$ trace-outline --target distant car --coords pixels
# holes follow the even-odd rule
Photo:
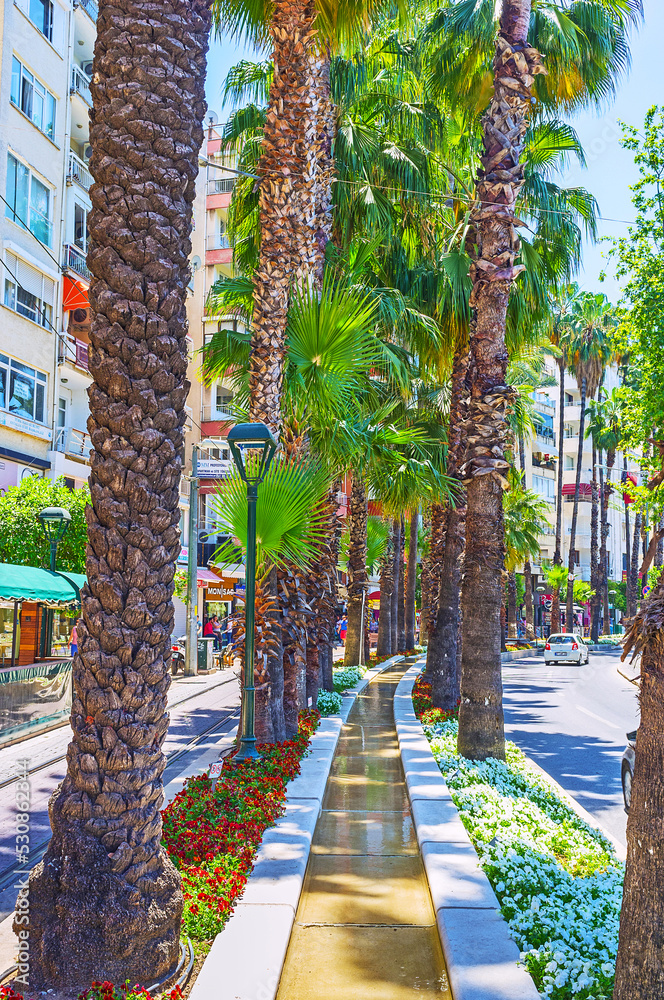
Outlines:
[[[627,734],[628,745],[623,754],[621,768],[621,775],[625,812],[629,812],[631,801],[631,793],[634,770],[636,742],[636,731]]]
[[[564,661],[574,662],[580,665],[588,663],[589,657],[589,651],[584,639],[575,633],[566,633],[562,634],[553,634],[548,637],[545,647],[544,657],[546,665],[550,665],[555,662]]]

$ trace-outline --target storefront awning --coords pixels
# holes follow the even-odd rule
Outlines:
[[[207,569],[199,567],[197,571],[197,581],[199,586],[206,586],[208,583],[213,584],[219,584],[220,580],[219,576],[213,572]]]
[[[79,603],[80,589],[86,581],[86,577],[81,574],[67,573],[66,575],[34,567],[0,563],[0,601],[27,601],[41,603],[56,607],[63,606],[76,607]]]

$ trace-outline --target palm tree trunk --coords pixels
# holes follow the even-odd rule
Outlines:
[[[627,854],[613,1000],[660,1000],[664,987],[664,971],[662,959],[664,952],[664,896],[661,891],[662,867],[664,856],[664,829],[661,822],[662,806],[662,775],[664,771],[664,663],[661,625],[664,614],[664,577],[661,577],[631,625],[625,644],[625,653],[641,651],[639,708],[640,720],[636,741],[637,746],[630,808],[627,824]]]
[[[204,88],[210,19],[208,4],[202,0],[166,0],[159,5],[141,0],[100,0],[93,77],[90,249],[92,323],[90,361],[91,505],[88,509],[87,585],[83,589],[78,653],[74,661],[74,692],[66,775],[49,803],[52,837],[44,859],[31,873],[29,884],[29,986],[32,991],[50,990],[72,996],[95,980],[155,982],[177,966],[183,901],[179,875],[161,844],[162,777],[166,763],[162,748],[168,727],[167,694],[170,682],[173,579],[180,547],[178,495],[183,461],[187,363],[186,308],[192,212],[205,106]]]
[[[632,615],[636,615],[641,596],[639,589],[639,578],[638,574],[639,564],[639,556],[642,520],[642,515],[640,511],[635,512],[634,525],[631,551],[630,584],[632,607]]]
[[[391,651],[393,655],[398,652],[398,601],[399,595],[400,573],[401,539],[401,524],[400,519],[396,518],[392,521],[393,557],[393,574],[392,593],[391,616],[390,622],[391,630]]]
[[[661,567],[664,562],[664,515],[660,518],[659,525],[659,538],[654,559],[654,563],[655,567]]]
[[[405,604],[405,646],[407,650],[412,650],[415,645],[416,601],[416,581],[417,573],[418,551],[419,511],[416,505],[411,512],[409,540],[409,548],[407,570]]]
[[[580,416],[575,489],[569,545],[567,594],[566,599],[566,619],[565,632],[573,631],[573,586],[575,567],[575,561],[574,557],[575,551],[581,476],[584,439],[586,398],[586,378],[584,374],[581,381],[580,392]]]
[[[431,509],[427,508],[423,514],[423,524],[424,534],[428,539],[427,550],[422,559],[420,584],[421,588],[421,597],[419,643],[423,646],[428,644],[429,636],[429,623],[431,604],[431,582],[432,578],[431,561]]]
[[[472,385],[468,425],[468,459],[462,471],[467,485],[467,528],[462,599],[463,633],[461,697],[458,744],[459,753],[472,759],[505,758],[500,646],[500,625],[505,551],[502,500],[507,464],[504,457],[507,429],[506,417],[512,391],[505,384],[507,361],[505,342],[506,313],[511,284],[522,268],[513,266],[519,243],[515,233],[515,202],[523,181],[522,148],[530,114],[532,74],[541,70],[536,52],[526,46],[531,0],[504,0],[494,62],[494,94],[483,120],[483,156],[476,186],[476,204],[471,216],[477,238],[477,258],[471,266],[471,305],[476,311],[476,330],[472,340]]]
[[[592,488],[591,501],[592,505],[591,514],[591,583],[594,593],[590,600],[591,610],[591,639],[593,643],[597,643],[599,636],[599,621],[601,597],[600,580],[600,573],[598,557],[598,524],[600,500],[597,482],[597,460],[596,447],[593,440],[592,455],[592,479],[591,484]]]
[[[430,536],[430,552],[429,569],[430,573],[429,586],[428,622],[427,629],[430,638],[429,647],[433,638],[439,607],[441,584],[443,580],[443,567],[446,545],[446,508],[441,504],[434,502],[431,506],[430,521],[431,525]],[[429,675],[428,657],[426,671]]]
[[[406,652],[405,623],[405,592],[406,588],[405,573],[405,522],[403,516],[400,519],[399,574],[399,578],[397,596],[397,652]]]
[[[630,619],[635,612],[632,607],[631,576],[631,536],[630,525],[629,504],[624,501],[625,523],[626,565],[626,585],[625,589],[626,601],[626,609],[625,616]],[[623,458],[623,469],[626,477],[627,463],[627,459],[625,455]]]
[[[610,629],[608,591],[608,559],[607,542],[609,533],[608,512],[609,499],[611,491],[609,483],[609,472],[605,483],[603,469],[600,465],[600,486],[601,500],[600,523],[600,545],[598,583],[599,597],[603,606],[603,635],[610,635]],[[607,455],[607,469],[609,469],[609,459]]]
[[[367,575],[367,540],[368,500],[364,481],[360,473],[353,473],[348,514],[349,541],[348,554],[348,585],[347,630],[344,663],[348,665],[358,665],[362,662],[361,651],[364,640],[364,624],[367,595],[366,589]]]
[[[507,595],[508,599],[507,612],[508,638],[517,638],[517,595],[516,576],[515,572],[508,573],[508,582]]]
[[[433,706],[449,710],[457,706],[460,692],[460,673],[458,668],[461,570],[465,537],[466,497],[459,473],[465,447],[464,418],[466,414],[467,380],[469,357],[468,344],[461,344],[456,350],[453,364],[449,427],[448,475],[459,482],[459,491],[455,506],[449,506],[444,515],[444,548],[439,568],[438,603],[427,653],[427,676],[431,678]]]
[[[385,551],[381,559],[380,580],[380,602],[377,644],[377,656],[389,656],[393,653],[391,641],[392,632],[391,625],[394,564],[393,551],[393,541],[392,532],[389,532]]]
[[[556,530],[555,550],[553,561],[554,565],[562,564],[561,541],[562,536],[563,486],[564,427],[565,386],[565,360],[562,355],[558,360],[560,384],[559,409],[558,450],[557,485]]]
[[[560,593],[557,588],[553,588],[552,598],[551,619],[551,623],[550,634],[558,634],[561,630],[560,617]]]
[[[535,637],[534,620],[534,612],[532,582],[532,567],[530,561],[526,560],[524,563],[525,607],[525,625],[526,639],[530,640]]]

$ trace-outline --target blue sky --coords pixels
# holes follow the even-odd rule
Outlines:
[[[602,216],[598,230],[601,237],[618,237],[626,232],[626,222],[633,218],[629,187],[637,177],[631,154],[621,148],[619,120],[637,126],[642,123],[645,113],[652,104],[664,105],[664,77],[659,73],[664,35],[664,0],[644,0],[645,22],[633,35],[631,41],[632,65],[628,75],[619,81],[616,97],[607,108],[578,115],[572,123],[577,130],[586,153],[587,166],[584,170],[575,164],[570,166],[563,179],[565,184],[585,186],[596,196]],[[252,51],[235,42],[225,39],[213,42],[210,48],[207,87],[208,105],[222,117],[221,88],[228,69],[242,58],[254,58]],[[603,291],[616,302],[621,292],[606,262],[607,245],[601,242],[585,246],[583,268],[578,279],[583,287],[595,291]],[[602,284],[599,277],[602,270],[607,270],[607,279]]]

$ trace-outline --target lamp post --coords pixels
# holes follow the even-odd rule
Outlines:
[[[56,572],[58,544],[64,536],[71,521],[71,514],[67,509],[58,507],[50,507],[42,510],[36,516],[50,544],[50,571]],[[42,620],[40,640],[40,650],[42,656],[50,656],[52,645],[52,628],[53,614],[52,609],[48,608],[46,616],[42,615]]]
[[[277,446],[276,441],[268,427],[263,424],[248,424],[238,424],[228,432],[227,440],[240,476],[247,485],[248,519],[247,528],[245,622],[244,695],[242,701],[242,734],[236,759],[257,758],[255,730],[255,697],[254,674],[255,644],[255,587],[256,565],[256,513],[258,486],[264,479]]]
[[[612,589],[607,592],[611,601],[610,606],[611,616],[613,620],[611,625],[612,633],[614,628],[618,629],[617,628],[615,601],[615,597],[617,593],[616,589]]]

